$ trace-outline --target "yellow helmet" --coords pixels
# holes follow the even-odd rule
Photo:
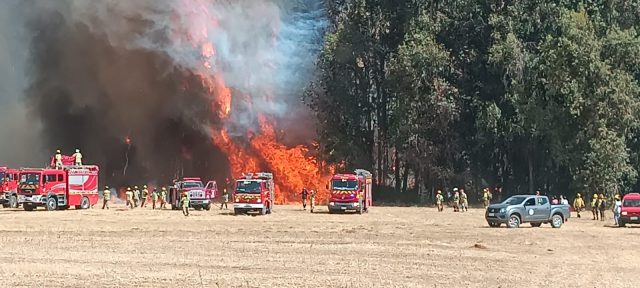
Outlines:
[[[577,193],[576,196],[577,198],[581,198],[581,194],[579,193]]]
[[[596,193],[594,193],[593,196],[594,199],[597,199],[598,198],[598,194]]]
[[[143,185],[143,189],[144,187],[146,190],[147,186],[148,185]]]

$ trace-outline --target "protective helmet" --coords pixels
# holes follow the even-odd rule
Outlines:
[[[60,150],[56,150],[56,153],[60,154],[62,152]]]
[[[166,187],[162,187],[162,190],[165,191],[166,191]]]
[[[105,186],[105,190],[106,188],[108,191],[109,187],[110,186]]]
[[[127,187],[127,191],[131,191],[131,187]]]
[[[437,194],[441,194],[442,193],[439,189],[437,192]]]
[[[80,153],[80,150],[78,149],[75,150],[76,153]]]
[[[615,195],[614,199],[615,197],[615,200],[620,200],[620,195]]]
[[[134,189],[138,189],[138,186],[134,186]]]
[[[577,193],[576,196],[577,198],[581,198],[581,194],[579,193]]]
[[[593,195],[594,200],[595,199],[598,198],[598,194],[596,193],[594,194]]]
[[[146,190],[147,186],[148,185],[143,185],[143,189],[144,187]]]
[[[453,188],[454,193],[455,192],[458,191],[458,188]]]

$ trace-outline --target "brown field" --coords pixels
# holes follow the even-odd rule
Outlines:
[[[433,208],[374,207],[367,215],[326,215],[326,207],[320,207],[321,213],[313,214],[292,206],[279,206],[272,216],[232,216],[225,210],[195,211],[187,219],[179,211],[142,209],[127,211],[120,205],[108,211],[96,209],[77,211],[73,210],[52,212],[0,209],[0,236],[1,246],[0,275],[3,287],[440,287],[636,287],[640,284],[640,254],[637,244],[640,239],[640,228],[608,228],[612,221],[603,222],[573,218],[560,229],[553,229],[546,225],[541,228],[501,229],[488,228],[479,209],[466,213],[438,212]]]

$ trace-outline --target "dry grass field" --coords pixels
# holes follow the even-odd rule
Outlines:
[[[374,207],[368,215],[329,215],[322,206],[320,213],[312,214],[293,206],[281,206],[270,216],[232,216],[225,210],[195,211],[187,219],[179,211],[142,209],[128,211],[121,205],[108,210],[91,209],[49,212],[41,210],[33,212],[5,209],[0,210],[0,275],[3,287],[550,287],[638,287],[640,280],[639,228],[616,228],[605,226],[613,223],[573,218],[560,229],[553,229],[546,225],[541,228],[501,229],[488,228],[483,219],[483,210],[474,210],[466,213],[438,212],[433,208]]]

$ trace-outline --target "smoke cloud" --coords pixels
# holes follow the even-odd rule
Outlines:
[[[311,73],[326,22],[321,0],[292,1],[284,0],[181,0],[112,0],[96,1],[74,0],[39,1],[4,0],[0,4],[0,122],[0,161],[13,165],[42,165],[57,147],[70,154],[77,148],[81,148],[87,162],[99,164],[110,185],[130,184],[134,181],[167,181],[181,174],[220,179],[229,174],[226,156],[211,143],[210,127],[225,127],[234,136],[243,137],[247,130],[258,129],[256,115],[267,115],[279,121],[282,130],[306,112],[299,99]],[[230,89],[233,100],[229,119],[221,119],[216,103],[218,84],[204,84],[201,75],[218,75]],[[313,131],[312,123],[304,128],[290,131]]]

